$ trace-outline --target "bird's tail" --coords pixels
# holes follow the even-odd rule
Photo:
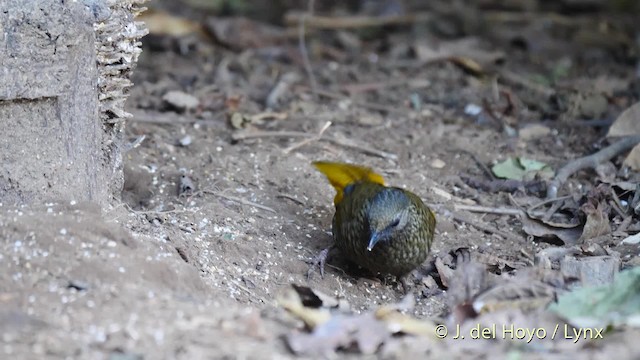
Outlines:
[[[337,193],[334,199],[334,203],[337,205],[342,200],[345,187],[356,182],[371,182],[384,185],[384,181],[383,177],[367,167],[350,164],[319,161],[320,162],[313,162],[314,166],[327,177],[331,185],[336,189]]]

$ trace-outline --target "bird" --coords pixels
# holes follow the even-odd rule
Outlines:
[[[374,273],[391,274],[400,282],[406,294],[408,287],[406,281],[407,275],[418,267],[427,259],[433,241],[436,224],[435,214],[416,194],[404,189],[385,185],[384,178],[367,167],[345,163],[318,161],[312,163],[329,181],[336,191],[334,199],[335,211],[332,221],[333,246],[324,250],[314,259],[314,263],[320,266],[321,275],[324,275],[324,267],[330,250],[335,247],[351,262]]]

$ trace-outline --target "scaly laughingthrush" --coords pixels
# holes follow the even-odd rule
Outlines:
[[[395,275],[407,291],[405,277],[425,261],[430,251],[436,225],[434,213],[426,206],[418,196],[404,189],[385,186],[383,177],[366,167],[342,163],[322,162],[314,162],[313,165],[326,176],[337,192],[334,199],[336,211],[332,223],[334,244],[348,260],[372,272]],[[322,274],[329,249],[325,249],[316,259]]]

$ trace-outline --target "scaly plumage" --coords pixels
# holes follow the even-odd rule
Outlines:
[[[341,163],[315,162],[312,164],[327,177],[337,192],[334,201],[336,210],[332,225],[334,244],[349,260],[375,273],[385,273],[394,275],[401,279],[424,262],[428,255],[433,239],[436,222],[434,214],[415,194],[403,189],[385,186],[382,176],[365,167]]]

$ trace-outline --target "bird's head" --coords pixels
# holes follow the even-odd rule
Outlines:
[[[368,242],[367,250],[371,251],[377,244],[391,240],[395,234],[403,230],[409,221],[410,200],[403,190],[395,188],[385,188],[373,198],[367,213],[370,233],[369,244]]]

